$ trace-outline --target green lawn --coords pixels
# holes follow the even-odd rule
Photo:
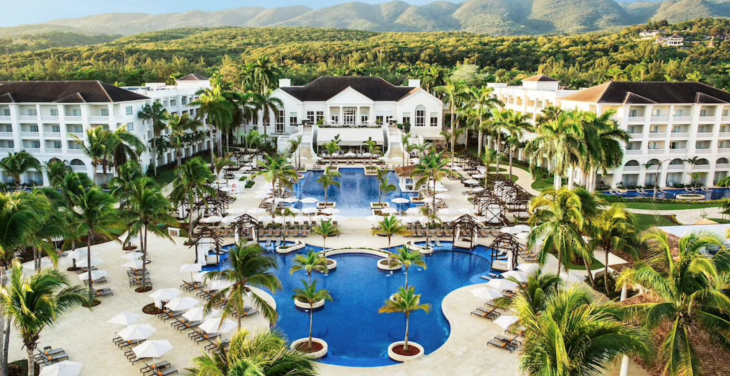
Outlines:
[[[730,221],[729,219],[717,218],[709,218],[709,220],[711,220],[719,224],[726,224],[730,223]]]
[[[656,210],[677,210],[700,209],[715,207],[719,207],[723,205],[719,203],[703,203],[699,202],[689,203],[683,203],[679,202],[675,203],[662,203],[640,202],[623,202],[622,204],[631,209]]]
[[[634,217],[636,226],[639,231],[643,231],[655,226],[672,226],[677,225],[668,216],[645,214],[635,214]]]
[[[602,269],[604,268],[604,264],[595,258],[593,258],[591,270],[597,270]],[[572,262],[568,265],[568,269],[573,270],[584,270],[586,269],[584,265],[579,265],[573,264]]]

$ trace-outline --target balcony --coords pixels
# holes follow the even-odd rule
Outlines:
[[[80,116],[66,116],[64,119],[65,122],[82,122],[82,117]]]
[[[34,132],[30,131],[30,132],[25,131],[21,131],[21,136],[24,137],[30,137],[34,138],[39,137],[39,132]]]
[[[69,130],[68,132],[67,130],[67,134],[71,135],[75,135],[79,137],[82,137],[84,133],[82,132],[84,131],[73,131]]]
[[[652,122],[665,122],[669,121],[669,116],[652,116],[651,119]]]
[[[730,153],[730,148],[725,148],[722,147],[718,148],[718,153]]]
[[[688,149],[671,149],[669,150],[670,154],[686,154],[687,150]]]
[[[709,154],[713,151],[710,149],[697,149],[695,150],[696,154]]]
[[[730,169],[730,164],[716,164],[715,169],[718,170],[725,170]]]
[[[672,133],[671,134],[671,139],[677,139],[688,138],[689,135],[688,132],[674,132]]]
[[[68,154],[83,154],[83,150],[81,149],[68,149]]]
[[[14,152],[14,148],[12,147],[0,147],[0,153],[4,154],[5,153]]]
[[[700,122],[711,122],[715,121],[716,117],[713,115],[709,116],[700,116],[699,119]]]
[[[666,150],[662,148],[663,149],[650,149],[648,150],[648,154],[664,154]]]
[[[730,132],[722,132],[722,131],[719,133],[719,137],[726,137],[730,138]]]
[[[625,150],[625,154],[628,155],[640,155],[642,154],[642,150],[640,149],[636,149],[638,150]]]
[[[638,172],[641,170],[641,166],[624,166],[623,171],[626,172]]]
[[[60,148],[46,147],[45,150],[46,153],[51,154],[58,155],[62,154],[62,149]]]
[[[643,132],[641,132],[631,133],[630,131],[629,135],[632,139],[643,138],[644,135]]]
[[[708,171],[710,167],[711,166],[707,164],[705,165],[695,165],[693,169],[693,171]]]
[[[698,132],[697,135],[697,137],[705,138],[709,138],[713,137],[713,132]]]
[[[674,165],[670,165],[672,164],[668,165],[668,170],[671,171],[683,171],[684,169],[684,164]]]
[[[723,121],[730,121],[730,116],[722,116],[721,119]]]
[[[0,132],[0,138],[13,138],[13,132]]]
[[[57,138],[61,136],[61,133],[59,132],[44,131],[44,137],[48,137]]]
[[[75,171],[80,172],[84,172],[86,171],[86,167],[84,166],[75,165],[71,165],[72,170]]]
[[[646,117],[644,116],[629,116],[628,118],[628,122],[635,123],[640,122],[644,122],[646,119]]]
[[[42,121],[47,122],[58,122],[60,118],[58,116],[42,115],[41,118]]]
[[[90,122],[94,123],[95,122],[99,122],[108,123],[110,120],[110,116],[90,116]]]
[[[650,139],[665,139],[666,137],[666,133],[650,133],[649,136]]]
[[[27,152],[32,154],[35,153],[40,153],[41,151],[41,149],[39,148],[35,148],[23,147],[23,150]]]
[[[19,121],[25,121],[36,122],[38,121],[38,117],[37,116],[23,115],[18,117]]]
[[[11,121],[11,117],[9,116],[0,116],[0,122],[9,122]]]
[[[673,119],[674,122],[691,122],[692,118],[691,116],[674,116]]]

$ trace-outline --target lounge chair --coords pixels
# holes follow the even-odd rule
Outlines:
[[[167,361],[161,361],[151,365],[146,364],[145,367],[141,368],[139,371],[145,375],[150,374],[154,374],[158,371],[161,371],[170,368],[171,364]]]
[[[213,339],[216,339],[220,337],[220,333],[214,333],[210,334],[206,333],[201,333],[197,336],[189,337],[197,343],[195,344],[205,341]]]
[[[508,343],[509,344],[517,347],[522,345],[522,342],[516,339],[520,336],[518,335],[513,338],[506,337],[501,335],[498,335],[494,337],[495,340]]]
[[[225,348],[230,344],[230,340],[225,340],[218,342],[210,341],[210,343],[203,348],[207,351],[217,351],[221,348]]]
[[[499,310],[498,312],[498,307],[494,306],[496,307],[489,307],[492,309],[488,309],[488,310],[481,307],[477,307],[476,310],[487,314],[493,316],[497,316],[494,318],[501,316],[501,312]]]
[[[47,355],[42,355],[42,360],[45,365],[56,363],[67,360],[69,359],[69,355],[64,353],[61,353],[53,355],[45,356]]]
[[[111,295],[113,296],[114,295],[111,289],[109,288],[104,288],[102,289],[97,289],[95,292],[95,296],[97,297],[101,297]]]
[[[497,315],[489,313],[485,311],[477,309],[477,310],[471,312],[471,315],[474,315],[479,317],[488,319],[492,321],[497,318]]]
[[[500,348],[511,351],[510,352],[510,353],[516,350],[516,347],[508,343],[494,340],[490,340],[487,342],[487,346],[491,345]]]
[[[160,376],[167,376],[173,374],[178,374],[178,370],[173,368],[169,368],[162,371],[158,371],[157,373],[153,373],[153,375]]]

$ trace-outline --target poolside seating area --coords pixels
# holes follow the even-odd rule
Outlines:
[[[34,355],[34,361],[36,364],[45,366],[57,363],[64,361],[69,360],[69,354],[67,354],[63,348],[54,348],[50,346],[45,346],[41,351],[39,348],[38,352]]]

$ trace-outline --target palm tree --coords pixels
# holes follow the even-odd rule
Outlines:
[[[267,181],[272,184],[272,192],[276,192],[276,184],[278,181],[280,190],[284,187],[288,187],[292,186],[294,181],[298,180],[298,175],[296,171],[289,161],[279,155],[275,155],[272,157],[267,155],[265,161],[259,161],[259,166],[262,170],[256,176],[263,175]],[[273,208],[273,216],[276,217],[276,205]]]
[[[186,145],[186,139],[190,133],[189,131],[195,132],[200,127],[204,125],[201,121],[191,117],[187,114],[180,116],[173,114],[169,119],[169,126],[171,132],[169,136],[170,143],[175,151],[176,158],[178,167],[182,164],[182,150]]]
[[[120,202],[120,208],[124,209],[127,201],[136,181],[145,178],[141,171],[141,166],[135,161],[129,161],[120,168],[120,173],[115,177],[110,180],[109,185],[111,189],[111,194]]]
[[[559,290],[546,298],[544,310],[538,313],[528,312],[520,312],[521,322],[525,329],[525,343],[520,361],[520,369],[523,374],[533,376],[556,375],[576,376],[581,375],[600,375],[607,366],[624,355],[637,355],[647,358],[651,351],[650,336],[645,332],[622,322],[620,316],[615,313],[616,308],[613,304],[602,305],[588,302],[587,294],[575,287],[568,290]],[[515,306],[528,306],[529,303],[517,301]],[[525,299],[523,295],[519,295],[517,300]]]
[[[157,165],[158,157],[157,140],[161,135],[162,132],[166,129],[167,125],[165,122],[169,119],[169,114],[162,104],[163,103],[155,101],[151,104],[146,104],[138,114],[138,118],[139,118],[145,121],[150,121],[153,133],[152,142],[153,168],[155,176],[157,175]]]
[[[53,246],[53,239],[66,236],[67,225],[65,222],[65,218],[62,214],[52,210],[49,210],[41,213],[37,218],[33,231],[28,236],[26,242],[33,252],[35,270],[39,271],[41,267],[41,258],[43,254],[47,255],[55,267],[58,261],[58,256],[55,246]],[[50,208],[50,201],[42,194],[40,194],[44,201],[48,201],[48,207]],[[45,202],[41,204],[46,206]]]
[[[693,174],[694,166],[700,162],[701,158],[697,156],[694,156],[694,157],[682,160],[685,162],[689,164],[690,166],[690,170],[689,174],[690,178],[690,183],[693,187],[695,184],[695,180]]]
[[[146,262],[149,254],[148,241],[148,233],[151,232],[156,236],[174,241],[166,230],[166,226],[175,226],[177,221],[169,214],[172,210],[172,206],[169,200],[162,194],[158,188],[155,188],[152,181],[148,179],[138,179],[133,184],[129,197],[129,206],[122,214],[129,229],[129,236],[136,234],[140,234],[141,241],[140,245],[142,252],[142,263],[143,275],[146,275]],[[142,282],[141,290],[146,292],[146,282],[143,277]]]
[[[321,177],[316,181],[322,185],[324,190],[325,196],[325,206],[328,206],[328,192],[330,187],[335,187],[340,188],[341,184],[338,179],[343,176],[337,170],[331,170],[328,166],[325,171]]]
[[[601,211],[599,215],[592,221],[590,230],[592,238],[589,244],[589,248],[592,254],[599,246],[605,251],[604,268],[604,282],[606,294],[609,295],[608,274],[609,253],[616,251],[621,251],[624,253],[632,255],[637,259],[638,251],[636,246],[638,243],[637,231],[633,221],[633,215],[628,211],[624,205],[615,203],[611,205],[608,209]]]
[[[294,260],[294,264],[290,270],[290,274],[292,275],[297,272],[302,270],[306,271],[308,278],[308,282],[312,283],[311,275],[315,271],[325,274],[329,273],[328,272],[327,263],[325,258],[318,256],[314,251],[310,250],[306,255],[300,254],[297,255]]]
[[[326,245],[326,239],[329,237],[339,236],[340,232],[338,227],[333,224],[332,220],[326,220],[321,219],[319,224],[313,227],[313,232],[323,238],[323,256],[326,260],[326,254],[327,250]]]
[[[273,271],[278,266],[275,260],[266,256],[260,245],[249,245],[241,244],[230,251],[228,262],[230,267],[225,270],[206,273],[206,281],[215,280],[229,281],[232,285],[215,293],[205,307],[205,312],[209,313],[217,306],[225,302],[222,314],[222,321],[232,315],[236,315],[238,322],[238,330],[241,331],[242,318],[245,314],[245,297],[250,296],[254,303],[273,326],[278,319],[278,313],[253,287],[267,289],[275,294],[281,287],[281,282]]]
[[[602,170],[604,174],[610,169],[618,167],[623,163],[624,153],[624,146],[630,139],[628,132],[620,128],[614,118],[615,114],[615,110],[607,110],[600,115],[590,112],[584,114],[583,124],[588,133],[595,133],[595,136],[587,136],[588,156],[585,169],[588,177],[588,181],[586,185],[590,192],[595,191],[596,184],[595,179],[598,169]],[[588,142],[593,138],[596,142]]]
[[[236,164],[232,160],[233,154],[229,153],[220,157],[216,157],[213,162],[213,166],[215,174],[216,180],[216,185],[218,190],[220,190],[220,185],[219,180],[220,182],[221,173],[224,172],[225,168],[230,166],[234,166]],[[226,176],[226,183],[228,182],[228,178]]]
[[[448,101],[450,114],[451,115],[450,132],[453,135],[457,134],[455,126],[456,120],[455,118],[458,107],[464,95],[464,87],[459,83],[447,79],[445,85],[436,87],[435,89],[436,93],[440,93]],[[451,154],[453,157],[455,150],[455,137],[452,137],[450,141],[450,148]]]
[[[317,287],[317,281],[303,281],[303,289],[294,289],[294,299],[307,304],[312,308],[317,302],[324,301],[333,301],[331,294],[326,289],[318,290]],[[309,310],[309,337],[307,346],[307,350],[312,348],[313,329],[313,318],[315,310],[310,308]]]
[[[530,220],[530,224],[533,228],[528,239],[528,248],[535,248],[539,239],[543,239],[542,247],[539,253],[539,261],[542,266],[545,262],[548,254],[556,251],[558,262],[557,274],[559,275],[563,264],[567,266],[573,254],[582,252],[587,248],[582,236],[586,221],[580,196],[574,192],[564,188],[559,191],[547,190],[532,202],[530,212],[534,213]],[[586,266],[590,272],[589,260],[586,260]]]
[[[387,194],[397,191],[397,187],[394,185],[389,183],[389,171],[384,169],[377,169],[377,179],[379,182],[379,199],[378,204],[382,207],[382,198],[383,194]]]
[[[426,185],[431,181],[433,181],[433,207],[436,211],[436,190],[437,182],[451,173],[447,168],[450,159],[444,157],[443,152],[439,153],[432,153],[425,155],[420,159],[413,172],[413,176],[419,177],[415,185],[419,187]]]
[[[675,376],[702,374],[701,364],[694,350],[692,343],[707,340],[697,338],[702,332],[707,333],[712,344],[727,349],[730,342],[730,300],[725,292],[728,288],[727,275],[729,254],[723,249],[712,259],[703,253],[707,247],[723,247],[723,239],[712,234],[694,233],[679,240],[678,249],[673,250],[666,233],[658,229],[652,229],[641,239],[648,247],[651,258],[637,263],[634,268],[625,270],[616,284],[638,285],[652,293],[653,301],[631,305],[631,317],[640,321],[649,329],[654,329],[663,324],[668,324],[669,332],[659,348],[658,361],[664,365],[664,374]]]
[[[102,166],[102,172],[106,175],[108,163],[111,156],[112,133],[106,130],[102,127],[95,127],[87,131],[86,136],[89,144],[86,144],[83,139],[71,133],[71,135],[81,147],[84,154],[91,160],[91,164],[93,168],[93,174],[92,179],[96,185],[96,176],[98,166]]]
[[[551,162],[554,175],[554,186],[557,191],[561,185],[561,179],[570,168],[578,163],[586,154],[582,125],[575,113],[560,112],[556,114],[557,118],[543,121],[536,128],[537,137],[530,141],[525,148],[525,153],[529,156],[532,168],[539,166],[543,158]]]
[[[263,123],[264,135],[267,135],[267,129],[270,124],[271,113],[277,114],[280,109],[284,108],[283,102],[278,98],[273,95],[273,91],[267,88],[267,90],[254,94],[253,98],[253,102],[256,108],[263,112]]]
[[[297,155],[297,170],[301,170],[301,151],[299,150],[302,144],[302,137],[303,136],[299,135],[297,137],[289,139],[289,154],[292,156]]]
[[[200,158],[197,157],[190,160],[175,170],[176,176],[173,182],[173,190],[170,197],[174,203],[182,203],[187,199],[189,209],[186,216],[189,224],[188,233],[188,242],[191,241],[194,228],[193,213],[193,207],[196,202],[196,197],[204,200],[209,195],[215,194],[215,189],[209,186],[215,178],[207,163]]]
[[[515,146],[523,146],[521,140],[525,131],[533,131],[533,127],[528,121],[524,114],[518,113],[510,110],[503,129],[507,134],[507,144],[510,150],[509,155],[509,171],[510,179],[512,176],[513,155],[512,148]]]
[[[420,252],[412,250],[406,246],[403,246],[399,251],[399,253],[393,258],[398,262],[404,266],[405,270],[405,288],[408,289],[409,285],[409,270],[411,266],[416,266],[422,268],[426,270],[428,267],[424,260],[422,255]]]
[[[424,90],[425,90],[433,94],[435,88],[444,84],[445,84],[447,79],[446,76],[447,71],[443,68],[438,66],[432,66],[422,71],[422,83]]]
[[[256,90],[260,93],[264,93],[270,89],[274,88],[277,81],[283,74],[281,70],[268,55],[260,56],[255,62],[252,63],[251,76],[249,79],[252,89]]]
[[[393,235],[404,235],[409,233],[406,227],[394,216],[384,217],[382,221],[379,224],[378,228],[372,230],[373,235],[383,235],[387,237],[388,241],[388,251],[389,265],[393,266],[397,265],[397,261],[392,258],[393,252],[390,250],[391,246],[391,240]]]
[[[212,89],[202,89],[196,93],[199,97],[199,99],[190,103],[189,106],[198,106],[199,108],[197,115],[197,119],[201,121],[205,124],[209,124],[222,135],[232,124],[235,107],[231,102],[227,101],[223,94],[221,87],[217,86]],[[219,145],[219,149],[222,150],[221,138],[215,136],[211,138],[211,161],[214,157],[213,150],[217,137]]]
[[[556,294],[562,285],[562,281],[557,274],[543,274],[539,269],[536,274],[530,275],[526,284],[523,284],[512,278],[507,279],[518,285],[517,298],[510,298],[506,297],[495,299],[495,304],[501,307],[514,309],[518,313],[521,320],[525,321],[530,319],[530,317],[540,315],[547,307],[548,298]]]
[[[367,150],[367,151],[370,155],[370,164],[372,164],[372,159],[375,154],[379,153],[379,147],[376,142],[372,140],[372,137],[369,137],[368,140],[364,141],[363,144]]]
[[[488,130],[483,121],[491,116],[491,110],[497,107],[502,107],[504,104],[500,101],[492,96],[493,88],[485,87],[469,87],[466,92],[467,99],[466,97],[467,106],[476,110],[473,114],[477,121],[475,123],[475,128],[478,133],[478,158],[482,156],[483,138],[484,132]]]
[[[76,232],[86,237],[88,278],[89,294],[88,300],[89,306],[94,306],[94,295],[93,280],[91,275],[92,267],[91,247],[93,240],[98,237],[108,240],[115,238],[114,232],[122,229],[123,225],[115,209],[116,201],[112,196],[104,192],[99,187],[94,187],[79,194],[73,196],[72,221],[70,225],[74,227]]]
[[[484,175],[485,175],[484,188],[486,189],[488,186],[489,172],[491,164],[500,159],[499,155],[496,151],[487,149],[481,157],[482,162],[486,167]],[[496,171],[497,175],[501,171]]]
[[[313,376],[317,374],[314,361],[298,351],[289,349],[286,341],[281,334],[275,331],[264,331],[253,336],[245,329],[234,334],[230,344],[230,349],[202,355],[193,359],[194,366],[188,370],[188,375],[195,376],[255,375],[278,376]]]
[[[130,160],[138,160],[140,155],[145,151],[144,143],[135,135],[128,132],[126,126],[122,126],[112,133],[111,142],[109,146],[111,154],[113,158],[112,161],[113,167],[117,174],[119,173],[119,169]]]
[[[72,168],[66,161],[62,161],[55,159],[46,163],[45,167],[49,181],[51,187],[57,187],[64,178],[67,175],[73,172]]]
[[[409,322],[411,314],[418,311],[430,312],[431,308],[431,304],[421,304],[421,295],[415,293],[415,287],[408,288],[400,288],[398,292],[392,298],[385,301],[385,305],[379,309],[379,313],[383,314],[402,313],[406,316],[406,323],[405,338],[403,348],[404,351],[408,351],[409,329]]]
[[[0,304],[7,319],[12,321],[21,338],[27,353],[28,369],[28,375],[33,376],[35,371],[34,353],[43,330],[58,323],[61,316],[77,306],[86,302],[84,288],[80,286],[72,286],[66,275],[54,269],[45,269],[35,273],[26,279],[23,274],[23,267],[17,259],[13,264],[10,276],[10,284],[0,289]]]
[[[8,157],[0,160],[0,171],[13,178],[16,188],[19,188],[21,184],[20,176],[28,171],[33,170],[40,172],[42,171],[42,166],[40,162],[28,152],[24,151],[22,151],[15,153],[8,153]]]

